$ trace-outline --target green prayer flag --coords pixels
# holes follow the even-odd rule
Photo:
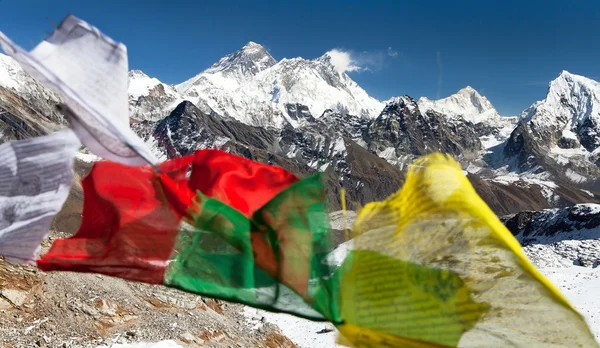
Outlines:
[[[165,275],[165,284],[198,294],[246,304],[255,307],[278,312],[285,312],[313,320],[340,322],[339,297],[339,281],[336,271],[337,266],[326,263],[326,257],[333,249],[333,243],[328,224],[325,191],[321,176],[318,174],[292,184],[255,212],[250,219],[235,209],[217,200],[199,194],[200,205],[193,224],[184,227],[178,237],[173,258]]]

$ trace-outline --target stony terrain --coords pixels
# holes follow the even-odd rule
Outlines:
[[[523,245],[526,252],[535,264],[540,267],[570,266],[574,265],[594,268],[600,265],[600,205],[594,204],[580,204],[565,208],[548,209],[539,211],[526,211],[502,217],[501,220]]]
[[[185,347],[296,347],[289,339],[285,338],[275,326],[264,324],[257,330],[251,330],[242,314],[243,306],[205,298],[165,287],[136,283],[99,275],[64,272],[44,273],[31,266],[16,266],[0,261],[0,347],[94,347],[116,343],[137,342],[154,342],[171,338]],[[54,233],[44,244],[44,248],[48,248],[53,238],[64,237],[64,234]]]

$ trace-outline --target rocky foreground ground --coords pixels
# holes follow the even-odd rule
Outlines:
[[[114,343],[149,342],[171,339],[186,347],[298,347],[285,337],[276,326],[267,323],[251,330],[242,313],[242,306],[186,293],[165,287],[131,282],[101,275],[64,272],[43,273],[32,266],[15,266],[0,260],[0,347],[10,348],[29,347],[109,347]],[[43,252],[48,248],[52,239],[67,236],[54,233],[44,243]]]

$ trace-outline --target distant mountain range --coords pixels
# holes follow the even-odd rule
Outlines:
[[[325,174],[332,209],[340,207],[340,187],[347,189],[350,207],[355,208],[370,201],[381,199],[397,190],[402,184],[405,171],[415,157],[435,151],[450,153],[463,165],[464,171],[480,194],[498,214],[563,207],[579,203],[600,203],[599,168],[600,128],[600,83],[563,71],[549,86],[546,98],[533,104],[518,117],[502,117],[488,99],[469,86],[441,100],[415,99],[406,95],[380,101],[372,97],[345,73],[336,70],[327,54],[315,59],[294,58],[277,61],[259,44],[250,42],[239,50],[222,58],[207,69],[179,85],[168,85],[137,70],[129,72],[129,100],[132,127],[162,159],[187,154],[202,148],[218,148],[286,168],[300,175],[322,170]],[[1,141],[42,134],[64,126],[65,122],[53,107],[57,99],[23,71],[10,57],[0,55],[0,110]]]
[[[232,118],[250,125],[268,127],[280,127],[288,123],[294,126],[302,124],[305,115],[295,107],[299,104],[307,108],[311,115],[318,119],[328,109],[357,116],[372,118],[379,113],[385,104],[371,97],[346,74],[337,72],[326,55],[313,60],[307,60],[302,58],[284,59],[278,62],[261,45],[250,42],[239,50],[222,58],[210,67],[192,78],[176,86],[169,86],[138,71],[130,73],[130,79],[135,82],[130,85],[130,102],[133,118],[144,120],[157,120],[162,118],[180,102],[188,99],[206,113],[214,112],[219,115]],[[161,99],[161,103],[154,103],[153,98]]]

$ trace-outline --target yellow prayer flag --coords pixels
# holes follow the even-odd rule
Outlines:
[[[585,321],[560,292],[529,262],[518,242],[477,194],[456,161],[444,155],[435,153],[418,159],[409,171],[404,187],[384,201],[367,204],[359,213],[353,227],[354,247],[341,268],[341,315],[345,324],[340,326],[340,343],[358,347],[599,347]]]

